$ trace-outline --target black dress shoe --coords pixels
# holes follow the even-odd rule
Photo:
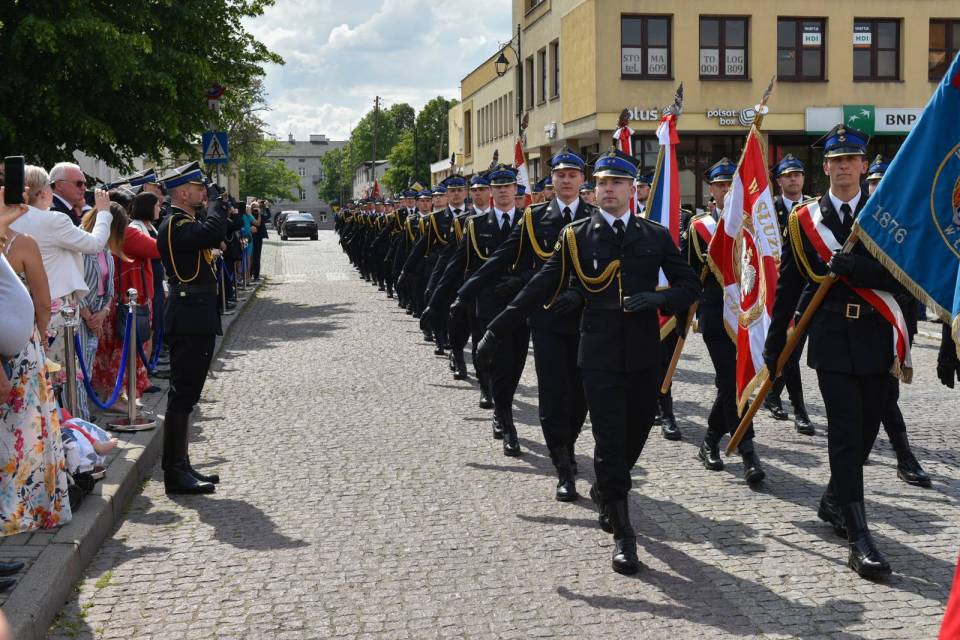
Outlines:
[[[847,534],[849,547],[848,566],[864,578],[879,578],[891,574],[891,567],[884,557],[875,546],[867,526],[864,506],[863,502],[855,502],[842,506],[842,513],[844,520],[847,525]]]
[[[843,520],[843,516],[839,507],[829,495],[825,494],[821,497],[817,515],[823,521],[831,525],[836,535],[843,538],[847,538],[847,532]]]
[[[700,447],[697,455],[707,470],[716,471],[720,471],[724,469],[724,463],[720,456],[718,445],[709,442],[704,439]]]
[[[755,484],[763,480],[766,474],[761,465],[759,458],[754,450],[752,449],[741,453],[744,466],[743,476],[746,481],[750,484]]]
[[[815,428],[812,424],[804,409],[801,414],[801,410],[795,410],[795,415],[794,420],[796,432],[802,435],[812,436],[816,433]]]
[[[10,562],[0,562],[0,576],[8,576],[16,574],[24,568],[24,563],[20,561],[14,561]]]
[[[932,482],[929,476],[922,467],[910,451],[905,454],[898,454],[897,474],[900,479],[909,484],[916,486],[927,488],[932,487]]]
[[[0,578],[0,592],[5,591],[10,588],[16,584],[16,579],[10,578]]]
[[[453,363],[455,367],[454,372],[454,379],[459,380],[464,380],[468,378],[468,372],[462,352],[453,354]]]
[[[517,457],[521,456],[521,450],[518,439],[518,435],[515,426],[512,424],[503,425],[503,452],[505,456],[512,457]]]
[[[501,424],[499,420],[496,415],[494,415],[493,424],[493,438],[499,440],[504,438],[504,432]]]
[[[662,419],[661,432],[665,439],[671,441],[678,441],[682,439],[682,434],[676,422],[674,415],[670,414],[664,414]]]
[[[482,381],[481,383],[480,399],[478,404],[479,408],[484,409],[492,409],[494,406],[489,394],[486,389]]]
[[[217,484],[220,482],[220,478],[218,474],[214,474],[206,475],[202,474],[193,468],[188,457],[186,464],[187,468],[192,476],[199,481],[213,484]]]
[[[179,463],[164,471],[164,479],[165,491],[167,495],[188,495],[209,494],[214,492],[216,488],[214,484],[200,481],[192,475],[186,465]]]
[[[611,560],[612,567],[615,572],[625,575],[633,575],[641,568],[636,549],[636,536],[629,518],[629,512],[626,499],[621,499],[611,503],[608,509],[614,540],[614,548]]]
[[[455,355],[452,349],[448,355],[448,369],[452,372],[456,372],[456,366],[454,360]]]
[[[439,356],[444,356],[446,355],[446,351],[444,349],[442,345],[438,345],[434,350],[434,355]]]
[[[555,499],[561,502],[572,502],[577,500],[579,496],[576,489],[574,476],[571,469],[567,469],[566,472],[562,471],[559,472],[558,483],[556,488]]]
[[[770,413],[774,419],[782,421],[783,420],[787,420],[789,416],[782,406],[780,398],[776,398],[769,396],[764,400],[764,406]]]

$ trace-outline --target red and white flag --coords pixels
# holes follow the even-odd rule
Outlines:
[[[676,124],[676,117],[672,112],[668,112],[662,118],[657,130],[657,136],[660,147],[648,200],[649,206],[643,214],[667,228],[675,245],[679,246],[680,208],[680,185],[678,167],[676,157],[676,146],[679,142]],[[660,286],[668,286],[665,277],[661,269],[660,276]]]
[[[753,391],[767,376],[762,354],[771,319],[782,247],[781,238],[769,182],[763,146],[755,125],[750,131],[717,227],[708,249],[708,262],[724,290],[723,320],[727,330],[737,347],[736,381],[738,406],[741,414]]]
[[[532,199],[528,173],[525,158],[522,141],[518,138],[515,147],[515,152],[514,165],[517,170],[517,184],[523,186],[525,190],[524,209],[532,203]]]
[[[625,108],[618,118],[617,128],[613,135],[613,147],[631,158],[633,157],[632,136],[636,133],[633,129],[629,127],[629,111]],[[636,195],[635,194],[630,203],[630,207],[631,213],[635,214],[639,209]]]

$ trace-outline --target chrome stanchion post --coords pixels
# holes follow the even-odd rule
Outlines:
[[[65,338],[65,357],[66,387],[66,408],[74,418],[79,416],[79,404],[77,382],[75,339],[76,330],[79,325],[79,317],[77,308],[73,306],[66,306],[61,309],[60,314],[64,322]]]
[[[127,292],[128,298],[128,317],[130,324],[130,336],[127,355],[127,402],[128,406],[127,417],[108,424],[109,429],[116,431],[126,431],[131,432],[151,429],[156,427],[156,421],[148,418],[137,416],[136,395],[138,348],[137,325],[136,326],[138,292],[133,288],[129,288]]]

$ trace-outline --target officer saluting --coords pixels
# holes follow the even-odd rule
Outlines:
[[[164,324],[165,335],[170,351],[170,386],[165,417],[162,462],[166,494],[204,494],[213,492],[219,476],[203,476],[191,467],[188,455],[188,424],[191,411],[199,400],[215,347],[215,336],[222,334],[217,304],[217,281],[212,250],[219,247],[226,234],[227,204],[219,199],[217,187],[210,187],[207,214],[204,218],[197,217],[198,209],[209,195],[199,164],[194,162],[175,169],[161,179],[171,198],[171,213],[161,222],[158,232],[158,247],[170,285],[170,294]]]
[[[549,260],[500,314],[490,322],[476,353],[481,360],[497,350],[502,337],[518,329],[535,308],[546,302],[551,307],[566,288],[574,287],[584,299],[578,357],[596,445],[594,461],[597,480],[589,495],[601,506],[600,525],[614,535],[613,570],[628,575],[639,570],[635,534],[630,521],[628,502],[632,468],[639,457],[653,422],[659,385],[660,334],[657,309],[679,311],[688,308],[699,294],[698,278],[680,254],[668,231],[657,223],[630,214],[629,204],[634,195],[637,169],[633,159],[611,149],[594,163],[599,209],[564,228]],[[656,292],[661,268],[671,283],[671,288]]]

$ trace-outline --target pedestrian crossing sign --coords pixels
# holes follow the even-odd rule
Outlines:
[[[227,132],[222,132],[209,131],[203,133],[202,139],[203,161],[206,164],[225,164],[229,162]]]

